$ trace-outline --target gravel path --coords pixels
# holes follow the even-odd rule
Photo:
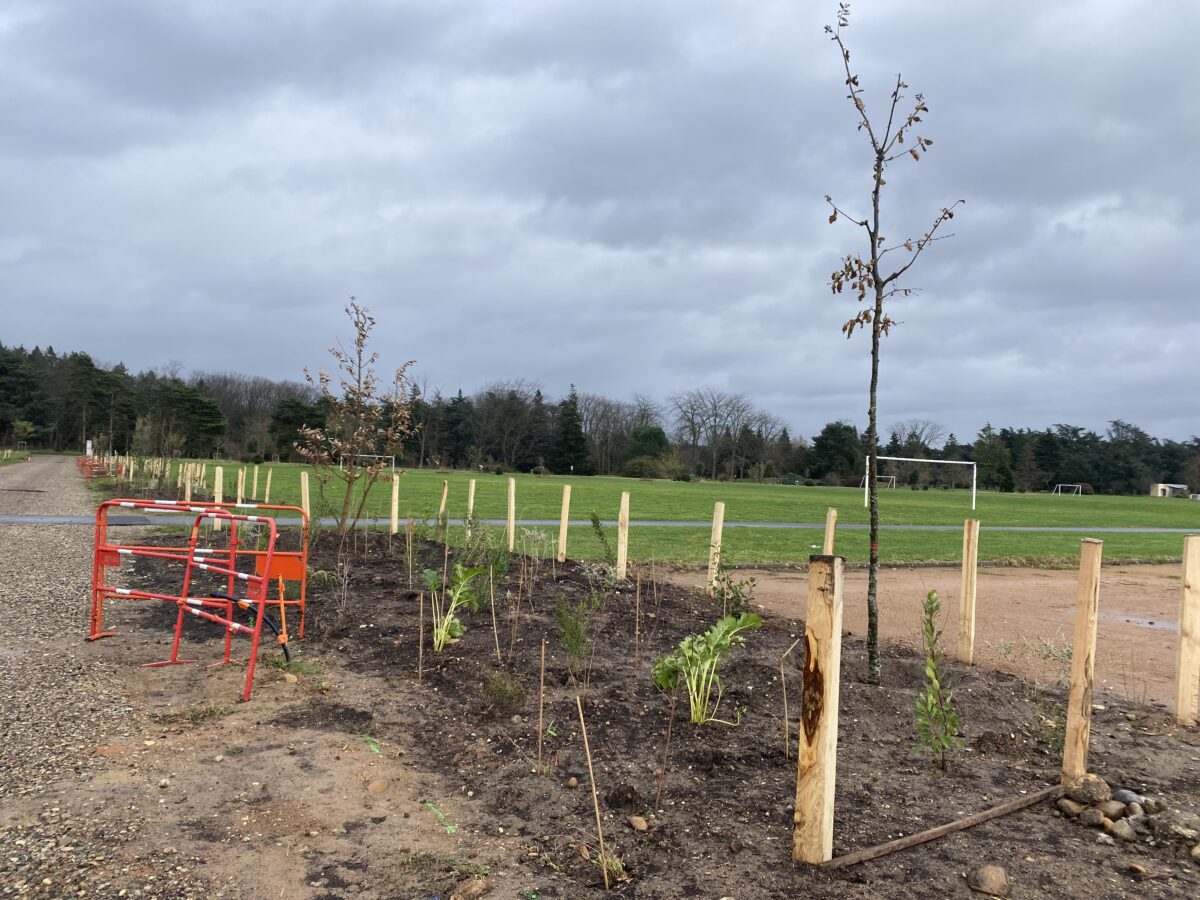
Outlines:
[[[0,896],[52,896],[206,897],[217,894],[209,883],[195,876],[183,861],[165,852],[134,845],[145,824],[129,810],[105,810],[89,806],[86,786],[90,773],[108,764],[101,746],[145,733],[149,725],[145,711],[129,706],[121,687],[119,667],[96,659],[83,641],[87,631],[93,532],[89,526],[0,525],[0,738]],[[0,514],[88,515],[96,505],[68,457],[34,457],[33,461],[0,467]]]

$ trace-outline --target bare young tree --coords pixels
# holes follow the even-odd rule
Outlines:
[[[340,343],[328,350],[338,365],[340,393],[332,389],[333,378],[322,369],[315,379],[306,367],[305,377],[319,392],[327,407],[326,423],[323,427],[301,426],[295,448],[303,459],[317,469],[318,478],[325,482],[332,476],[344,482],[345,490],[337,522],[338,534],[342,541],[354,529],[364,509],[371,489],[388,467],[384,459],[371,457],[399,454],[403,440],[412,432],[407,371],[414,362],[410,360],[395,370],[391,388],[386,394],[380,393],[380,383],[374,367],[379,355],[366,349],[375,320],[352,296],[345,310],[353,325],[355,333],[353,349],[346,350]]]
[[[836,27],[824,27],[840,52],[849,99],[855,108],[858,130],[867,134],[872,158],[872,176],[869,214],[856,216],[846,213],[829,195],[825,198],[830,207],[830,225],[842,217],[865,231],[868,243],[867,254],[848,254],[830,279],[833,294],[849,291],[863,307],[841,327],[848,339],[859,328],[871,327],[871,364],[867,440],[868,466],[867,476],[870,525],[868,596],[868,681],[880,683],[881,667],[878,645],[877,585],[879,562],[879,512],[876,479],[878,472],[877,397],[880,341],[895,323],[885,311],[885,302],[895,296],[908,297],[914,290],[897,283],[930,244],[950,235],[938,235],[939,229],[952,218],[961,200],[937,212],[930,227],[917,239],[907,238],[889,246],[881,225],[881,196],[887,170],[892,162],[907,158],[918,162],[934,143],[916,131],[928,109],[922,93],[915,93],[911,109],[906,115],[900,109],[908,85],[898,75],[883,117],[870,118],[858,76],[851,70],[850,53],[843,41],[842,32],[848,26],[849,4],[840,3]],[[896,268],[885,275],[884,256],[900,250],[908,255]]]

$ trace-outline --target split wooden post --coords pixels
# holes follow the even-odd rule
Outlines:
[[[190,478],[185,478],[183,487],[184,489],[184,503],[190,503],[192,498],[191,496],[192,492],[192,483]]]
[[[1099,592],[1099,580],[1103,541],[1094,539],[1083,539],[1081,543],[1080,567],[1072,650],[1071,679],[1066,724],[1062,770],[1062,784],[1069,784],[1086,773],[1094,683],[1094,671]]]
[[[259,475],[259,467],[256,463],[253,468],[251,494],[256,501],[258,497]]]
[[[618,520],[618,531],[616,557],[616,569],[615,573],[617,580],[621,581],[625,580],[627,574],[628,552],[630,492],[621,492]]]
[[[272,469],[268,468],[267,470],[263,501],[265,503],[270,503],[270,496],[272,476]]]
[[[309,473],[306,471],[300,471],[301,506],[305,516],[311,520],[311,513],[309,487]]]
[[[448,493],[448,480],[443,480],[441,491],[437,521],[437,526],[443,540],[447,540],[448,524],[446,514],[446,509]]]
[[[223,503],[223,467],[217,465],[214,469],[213,495],[215,503],[219,504]],[[223,524],[220,519],[213,519],[213,531],[218,532],[222,530]]]
[[[515,508],[516,486],[515,478],[510,477],[508,480],[508,500],[506,534],[507,544],[507,548],[510,553],[514,551],[515,547],[515,540],[516,518]]]
[[[959,606],[958,654],[960,661],[968,665],[974,665],[975,622],[979,520],[973,519],[964,520],[962,566]]]
[[[822,555],[832,555],[834,551],[836,528],[838,515],[837,508],[831,507],[827,509],[825,522]]]
[[[397,534],[399,530],[399,499],[400,477],[398,474],[393,474],[391,481],[390,516],[390,534]]]
[[[239,507],[244,503],[245,495],[246,469],[244,466],[238,470],[236,499],[236,503]]]
[[[1179,725],[1194,726],[1200,713],[1200,535],[1189,535],[1184,538],[1183,577],[1179,623],[1179,642],[1177,670],[1176,717]]]
[[[793,837],[793,860],[816,864],[832,859],[842,624],[844,559],[838,556],[813,555],[809,563],[806,622],[804,639],[806,651],[803,673]]]
[[[465,522],[466,536],[470,538],[473,523],[474,515],[476,480],[470,479],[468,485],[468,490],[466,516]]]
[[[564,563],[566,559],[571,490],[571,484],[563,484],[557,552],[557,562]]]
[[[708,591],[710,595],[714,592],[719,570],[725,506],[723,502],[715,502],[709,552],[708,579]]]

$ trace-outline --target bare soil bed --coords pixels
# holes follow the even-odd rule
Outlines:
[[[936,842],[830,873],[792,864],[790,853],[801,657],[794,651],[783,664],[789,695],[791,757],[786,756],[780,657],[803,632],[802,608],[768,602],[763,625],[724,666],[723,718],[742,710],[739,726],[694,726],[676,715],[661,802],[655,805],[670,704],[651,682],[651,663],[685,636],[708,628],[721,613],[697,588],[643,580],[636,654],[634,585],[604,588],[593,569],[543,562],[517,613],[518,564],[496,588],[497,630],[488,612],[464,616],[468,630],[439,656],[425,642],[423,678],[418,682],[418,603],[401,545],[377,535],[352,563],[346,609],[337,614],[337,585],[312,585],[302,665],[289,672],[263,665],[250,704],[237,704],[241,667],[142,669],[135,664],[166,655],[174,613],[168,604],[112,604],[109,619],[122,633],[86,648],[97,660],[128,665],[128,704],[153,711],[157,725],[141,739],[96,746],[108,765],[65,793],[63,803],[139,809],[152,825],[139,839],[163,845],[232,896],[339,897],[601,897],[591,796],[575,703],[583,698],[607,845],[622,859],[629,877],[610,893],[631,898],[907,897],[968,896],[964,873],[983,862],[1005,865],[1016,897],[1193,897],[1200,893],[1200,866],[1142,842],[1110,846],[1097,841],[1097,832],[1061,818],[1049,802]],[[900,642],[887,644],[883,687],[865,685],[861,640],[847,636],[843,648],[835,856],[949,821],[1057,782],[1066,697],[1058,685],[981,667],[948,666],[967,743],[944,774],[914,750],[913,701],[922,677],[922,660]],[[1112,782],[1195,813],[1200,792],[1200,733],[1176,727],[1164,710],[1106,693],[1096,699],[1090,767]],[[598,589],[604,600],[590,627],[591,651],[574,676],[555,621],[556,603],[585,601]],[[184,638],[188,655],[214,662],[221,654],[215,627],[189,621]],[[546,638],[545,775],[535,770],[539,652]],[[178,577],[142,560],[130,580],[168,588]],[[333,544],[327,534],[313,547],[312,569],[335,570]],[[444,564],[443,547],[425,542],[415,570]],[[646,831],[633,830],[630,815],[646,819]]]

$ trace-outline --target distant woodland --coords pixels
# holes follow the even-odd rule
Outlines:
[[[741,394],[698,389],[659,399],[639,394],[623,401],[573,390],[561,397],[546,397],[537,384],[521,380],[495,383],[471,394],[412,386],[408,397],[414,429],[398,452],[398,466],[688,479],[696,478],[859,485],[863,469],[863,440],[856,425],[845,421],[830,422],[809,439],[793,432],[776,416]],[[310,384],[227,373],[144,370],[135,374],[120,364],[106,368],[85,353],[0,346],[0,445],[75,452],[91,438],[98,449],[154,456],[220,457],[253,461],[294,459],[297,428],[324,423],[325,405]],[[909,420],[885,428],[882,454],[933,460],[972,460],[978,463],[980,488],[1008,491],[1045,491],[1059,484],[1081,484],[1085,493],[1144,494],[1152,482],[1185,483],[1200,490],[1200,436],[1184,442],[1157,439],[1133,424],[1113,420],[1103,434],[1066,423],[1042,430],[985,425],[965,442],[930,420]],[[965,467],[890,463],[880,471],[911,487],[962,486],[970,481]]]

